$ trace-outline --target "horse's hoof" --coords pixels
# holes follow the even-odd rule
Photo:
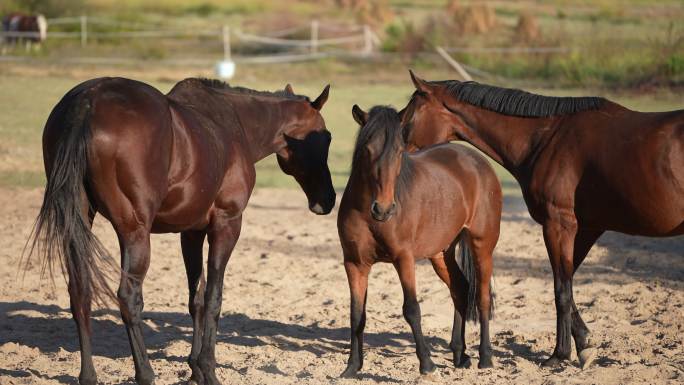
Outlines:
[[[467,369],[471,367],[471,360],[469,356],[464,354],[461,358],[459,362],[455,362],[455,366],[456,368]]]
[[[436,368],[435,364],[430,360],[428,360],[425,364],[421,364],[419,370],[422,375],[430,374],[431,373],[435,372]]]
[[[94,376],[82,376],[84,377],[79,376],[79,385],[97,385],[97,378]]]
[[[492,362],[491,358],[485,358],[483,359],[481,358],[478,363],[478,368],[481,369],[487,369],[492,368],[494,367]]]
[[[443,383],[443,379],[439,373],[439,371],[433,370],[432,372],[423,374],[424,373],[421,373],[419,378],[418,378],[416,383],[420,384],[431,383]]]
[[[355,368],[351,366],[347,366],[347,368],[340,374],[340,378],[356,378],[358,375],[358,369]]]
[[[597,354],[597,348],[589,347],[579,352],[578,356],[581,369],[583,370],[588,368],[592,365],[596,358]]]
[[[557,368],[561,366],[563,360],[559,358],[554,355],[550,356],[547,360],[543,362],[541,366],[547,368]]]

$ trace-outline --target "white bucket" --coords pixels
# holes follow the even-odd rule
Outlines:
[[[236,67],[235,62],[226,60],[222,60],[224,61],[219,61],[216,65],[216,73],[219,78],[230,79],[234,76]]]

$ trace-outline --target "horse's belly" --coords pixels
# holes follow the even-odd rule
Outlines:
[[[210,212],[216,195],[216,191],[207,191],[210,189],[205,189],[189,187],[172,187],[163,202],[154,219],[152,227],[152,232],[156,233],[177,232],[189,230],[203,229],[209,224]]]
[[[684,216],[684,196],[673,191],[644,184],[641,192],[630,194],[618,193],[578,196],[575,209],[581,227],[615,231],[628,234],[648,236],[665,236],[681,234],[683,230]]]

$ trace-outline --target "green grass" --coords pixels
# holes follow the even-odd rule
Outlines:
[[[0,186],[25,188],[42,186],[44,182],[41,143],[42,128],[52,108],[69,89],[84,79],[57,76],[43,77],[0,76],[0,117]],[[347,181],[354,140],[358,127],[351,117],[351,106],[356,103],[366,110],[377,104],[390,104],[400,108],[404,106],[413,90],[409,80],[373,83],[369,77],[356,78],[347,76],[341,76],[333,81],[329,100],[322,112],[333,138],[329,158],[329,162],[335,188],[342,189]],[[681,96],[668,90],[650,94],[604,95],[630,108],[645,111],[671,110],[681,108]],[[270,156],[257,164],[257,186],[296,188],[294,180],[280,171],[274,156]],[[278,82],[251,76],[235,83],[253,88],[271,90],[284,88],[286,81]],[[326,82],[319,80],[292,82],[296,92],[314,97],[320,93]],[[495,163],[495,169],[501,180],[505,194],[520,194],[517,184],[510,174]],[[557,95],[589,95],[593,92],[574,90],[532,90],[541,93]],[[167,81],[151,81],[153,85],[166,93],[174,83]]]

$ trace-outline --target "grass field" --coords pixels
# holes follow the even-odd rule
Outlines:
[[[42,186],[44,182],[41,145],[41,135],[44,124],[52,108],[69,89],[88,77],[56,76],[42,77],[9,75],[0,73],[0,156],[0,187],[33,187]],[[335,188],[343,188],[347,180],[355,135],[358,128],[351,116],[351,106],[356,103],[366,110],[376,104],[389,104],[403,108],[413,89],[408,79],[376,83],[366,76],[359,79],[347,76],[340,76],[331,80],[332,87],[329,101],[322,111],[327,125],[333,136],[329,160]],[[645,111],[671,110],[682,107],[681,96],[668,91],[646,94],[611,95],[604,92],[596,92],[619,102],[630,108]],[[295,182],[279,170],[274,155],[257,164],[257,187],[296,187]],[[273,90],[285,86],[285,81],[275,81],[279,70],[273,67],[271,76],[258,77],[250,76],[233,83],[257,89]],[[324,80],[292,82],[296,92],[316,97],[325,85]],[[506,194],[519,194],[517,184],[506,171],[495,165]],[[594,94],[585,90],[532,90],[541,93],[559,95]],[[151,84],[166,92],[173,86],[174,82],[167,80],[152,80]],[[438,74],[425,75],[438,77]],[[450,76],[446,72],[443,77]]]

